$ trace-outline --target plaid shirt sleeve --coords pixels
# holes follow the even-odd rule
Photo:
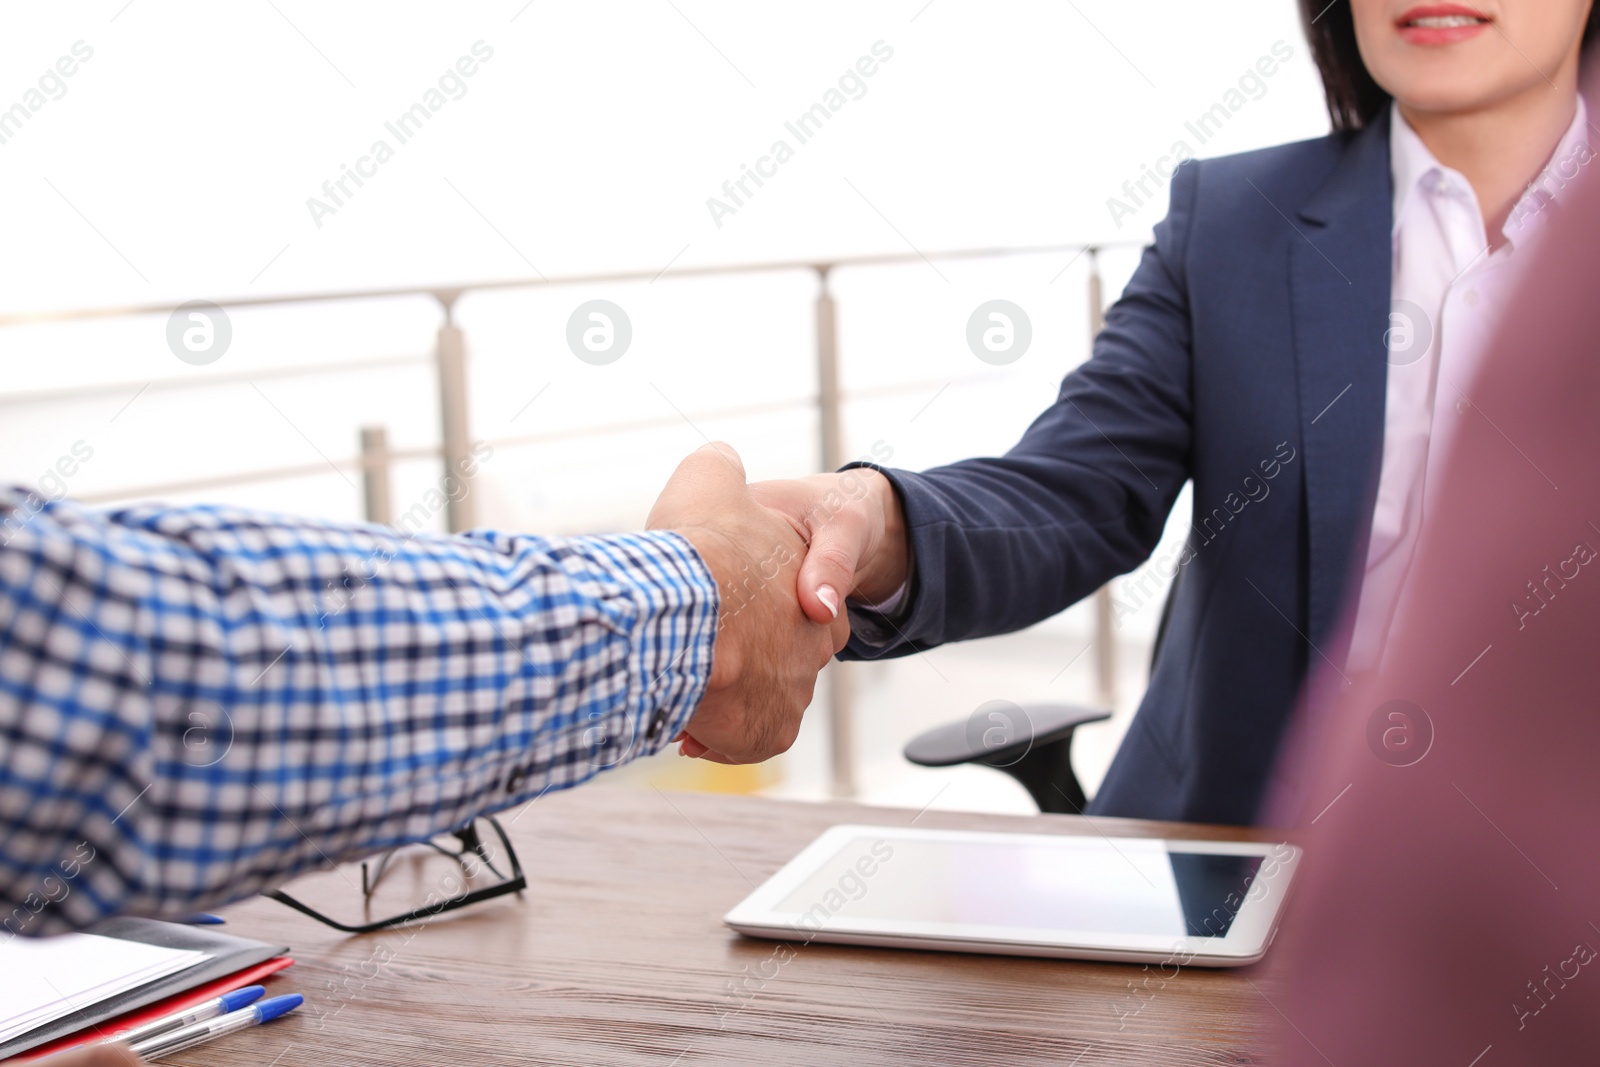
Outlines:
[[[718,608],[718,592],[706,565],[684,538],[668,533],[551,539],[483,533],[446,537],[208,507],[139,507],[107,513],[0,489],[0,925],[14,934],[77,927],[115,913],[178,914],[275,886],[300,871],[430,836],[480,814],[583,782],[604,768],[659,750],[684,727],[708,684]]]

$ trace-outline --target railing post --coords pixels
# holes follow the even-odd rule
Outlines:
[[[438,332],[436,356],[441,420],[441,447],[445,477],[465,484],[460,492],[447,494],[447,524],[451,533],[469,530],[474,524],[474,500],[468,475],[471,443],[470,439],[467,390],[466,348],[463,333],[453,320],[453,306],[460,293],[435,293],[445,310],[445,319]]]
[[[829,288],[829,264],[816,265],[819,287],[816,305],[816,333],[819,433],[821,469],[832,472],[843,464],[842,408],[839,378],[836,305]],[[857,789],[855,769],[853,687],[849,665],[834,661],[824,671],[829,699],[829,749],[830,791],[835,797],[848,798],[855,796]]]
[[[386,429],[382,426],[367,426],[360,429],[360,445],[362,465],[362,481],[365,519],[369,522],[384,525],[393,525],[391,485],[391,470]]]
[[[1094,598],[1095,612],[1095,630],[1093,641],[1096,651],[1095,661],[1098,702],[1108,708],[1115,708],[1117,697],[1116,671],[1117,660],[1111,584],[1107,583],[1097,591]],[[1091,245],[1088,249],[1088,288],[1090,353],[1092,357],[1094,343],[1104,326],[1104,308],[1103,287],[1098,248]]]

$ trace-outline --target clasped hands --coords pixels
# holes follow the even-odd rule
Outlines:
[[[703,447],[682,461],[650,512],[649,528],[675,530],[690,541],[709,567],[722,595],[711,675],[705,696],[681,737],[683,754],[723,763],[757,763],[789,749],[797,735],[803,713],[811,701],[818,673],[850,637],[846,598],[872,603],[886,599],[906,582],[909,555],[898,498],[883,474],[863,468],[793,480],[747,484],[742,460],[730,446],[719,443]]]

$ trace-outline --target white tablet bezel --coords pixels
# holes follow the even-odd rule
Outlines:
[[[1168,851],[1263,857],[1264,861],[1225,937],[1215,938],[1034,929],[1003,926],[834,917],[819,931],[798,923],[804,913],[778,910],[776,906],[855,838],[990,843],[997,841],[1056,849],[1081,843],[1084,836],[917,828],[845,824],[827,830],[724,916],[724,923],[743,934],[787,941],[810,941],[1014,955],[1210,966],[1237,966],[1259,961],[1271,941],[1301,856],[1300,848],[1286,843],[1140,838],[1101,838],[1115,847],[1119,842],[1158,843]]]

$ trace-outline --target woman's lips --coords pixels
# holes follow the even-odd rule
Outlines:
[[[1397,21],[1397,30],[1402,39],[1410,44],[1428,46],[1447,45],[1470,39],[1486,31],[1491,23],[1487,18],[1469,8],[1453,4],[1423,6],[1411,9]]]

